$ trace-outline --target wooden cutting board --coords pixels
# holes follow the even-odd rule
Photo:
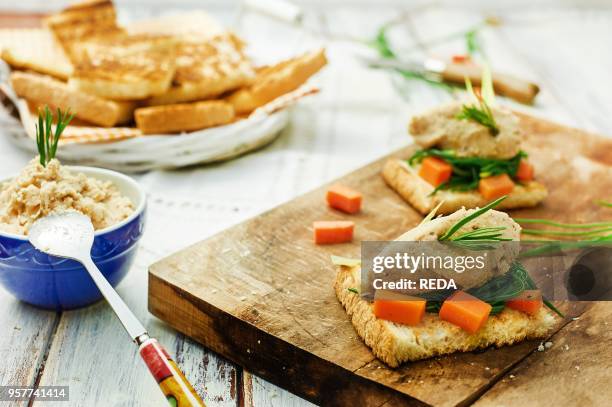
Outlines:
[[[305,398],[323,405],[447,405],[468,404],[482,397],[533,352],[540,342],[528,341],[514,346],[474,353],[462,353],[404,365],[397,369],[390,369],[376,359],[356,334],[332,288],[335,273],[330,254],[359,258],[360,240],[390,240],[419,223],[422,217],[385,185],[379,173],[386,157],[341,178],[339,182],[359,189],[364,195],[364,207],[360,215],[348,216],[327,208],[324,200],[326,185],[320,188],[194,245],[151,266],[149,274],[149,308],[151,312],[185,334],[252,372]],[[539,208],[515,211],[511,214],[523,217],[543,217],[564,221],[593,221],[612,218],[612,210],[594,205],[594,199],[612,199],[612,141],[528,116],[521,116],[522,126],[527,136],[524,146],[535,166],[538,179],[548,187],[550,196]],[[349,218],[357,222],[354,243],[330,246],[315,246],[312,241],[312,221]],[[589,305],[570,306],[573,316],[582,313]],[[391,155],[404,158],[410,155],[412,146]],[[573,322],[568,320],[556,335],[561,335]],[[550,377],[550,390],[559,377]],[[584,346],[598,346],[599,341],[591,341]],[[608,385],[602,392],[612,393]],[[495,397],[488,400],[495,405]]]

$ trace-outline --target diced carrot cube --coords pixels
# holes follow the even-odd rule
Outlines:
[[[452,61],[455,63],[462,63],[470,61],[470,56],[465,54],[456,54],[452,56]]]
[[[435,187],[449,180],[452,174],[452,166],[442,159],[431,156],[423,159],[421,165],[419,172],[419,176]]]
[[[475,333],[484,326],[492,309],[491,305],[463,291],[457,291],[445,300],[439,312],[440,319],[450,322],[460,327],[470,333]]]
[[[497,175],[484,178],[479,181],[479,191],[484,198],[488,200],[492,200],[510,194],[513,190],[515,185],[511,178],[506,174]]]
[[[420,323],[424,315],[426,308],[426,300],[414,298],[416,299],[404,300],[375,300],[373,306],[373,310],[376,317],[382,319],[402,324],[411,325],[416,325]]]
[[[362,195],[361,193],[343,185],[333,185],[328,189],[326,197],[329,206],[347,213],[352,214],[359,212],[361,208],[362,199]]]
[[[521,158],[516,174],[516,178],[520,181],[527,182],[533,180],[534,176],[534,168],[532,164],[525,160]]]
[[[505,305],[510,308],[527,313],[527,314],[534,315],[539,312],[543,305],[542,295],[540,290],[525,290],[520,296],[511,300],[507,301]]]
[[[354,222],[350,221],[315,221],[313,225],[314,231],[314,240],[316,244],[329,244],[344,243],[352,241],[354,229]]]

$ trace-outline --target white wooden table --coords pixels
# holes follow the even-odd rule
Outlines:
[[[327,44],[330,63],[317,81],[324,92],[295,108],[292,123],[275,143],[255,153],[227,163],[177,171],[158,171],[136,176],[148,192],[148,221],[134,267],[117,290],[150,330],[174,354],[179,365],[209,406],[303,406],[309,403],[235,366],[170,328],[147,312],[147,267],[164,256],[277,205],[410,142],[405,129],[410,114],[454,97],[446,91],[418,82],[395,82],[388,73],[363,68],[353,56],[362,46],[335,39]],[[524,1],[520,7],[510,3],[497,10],[487,6],[431,6],[411,14],[393,30],[393,37],[404,50],[415,46],[431,38],[466,29],[491,13],[502,17],[503,25],[482,31],[483,46],[493,68],[535,80],[543,88],[534,107],[510,105],[549,119],[612,136],[612,94],[611,67],[612,9],[596,4],[590,7],[533,5]],[[109,307],[102,302],[82,310],[59,313],[43,311],[21,303],[0,289],[0,385],[70,385],[70,401],[60,405],[85,406],[165,406],[165,401]],[[248,14],[237,20],[237,4],[216,1],[209,6],[209,11],[227,24],[232,24],[250,42],[252,49],[265,63],[327,42],[327,40],[257,15]],[[399,2],[319,2],[306,4],[307,23],[327,33],[358,38],[371,37],[382,24],[412,10],[416,6]],[[0,179],[16,173],[31,157],[15,148],[0,134]],[[168,12],[168,7],[141,1],[118,2],[122,20]],[[434,48],[435,53],[446,55],[463,51],[462,39]],[[47,11],[63,2],[21,1],[17,8],[32,11],[37,4]],[[184,7],[193,7],[196,2],[186,2]]]

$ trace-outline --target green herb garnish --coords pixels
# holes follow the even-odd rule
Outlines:
[[[492,307],[490,315],[495,315],[503,311],[506,301],[519,296],[524,290],[538,289],[531,277],[519,262],[514,262],[507,273],[496,277],[488,281],[484,285],[467,290],[468,293],[490,304]],[[427,300],[426,311],[430,313],[438,313],[445,299],[454,292],[446,290],[444,292],[436,293],[428,293],[421,296]],[[561,317],[565,316],[551,302],[543,298],[543,303],[550,309]]]
[[[439,190],[466,191],[473,190],[478,188],[479,181],[483,178],[495,175],[506,174],[513,178],[515,177],[519,166],[520,160],[527,157],[526,153],[521,151],[511,159],[505,160],[475,157],[458,157],[453,150],[440,150],[434,148],[416,151],[407,161],[410,166],[420,162],[425,158],[431,156],[442,159],[451,165],[453,169],[452,174],[450,179],[436,187],[429,195],[433,195]]]
[[[491,107],[495,103],[494,96],[492,79],[490,71],[486,64],[483,68],[481,83],[481,91],[477,93],[474,92],[470,79],[466,77],[465,79],[466,89],[475,102],[469,105],[467,104],[462,105],[462,111],[455,117],[460,120],[470,120],[478,123],[488,128],[490,133],[494,136],[498,135],[500,130],[495,120]]]
[[[521,233],[528,235],[539,235],[563,237],[572,236],[587,236],[598,235],[602,233],[608,232],[612,232],[612,227],[606,227],[604,228],[596,229],[581,231],[556,231],[537,229],[522,229]]]
[[[589,229],[601,227],[612,227],[612,222],[602,222],[586,223],[582,224],[578,223],[564,223],[546,219],[528,218],[513,218],[517,223],[524,224],[539,224],[557,227],[561,228],[574,229]]]
[[[480,25],[467,31],[464,35],[466,46],[467,53],[470,55],[474,55],[477,53],[482,53],[482,51],[479,40],[478,35],[480,29]]]
[[[446,233],[439,237],[438,241],[452,240],[453,235],[460,229],[468,223],[482,215],[490,210],[495,207],[504,200],[505,200],[507,196],[503,196],[491,202],[484,207],[477,210],[461,219],[448,229]]]
[[[359,294],[359,291],[355,288],[351,288],[353,287],[347,289],[347,290],[353,293],[358,294]]]
[[[491,315],[497,314],[504,309],[506,301],[517,297],[524,291],[531,288],[531,279],[520,263],[515,262],[511,266],[508,272],[501,276],[498,276],[488,281],[481,286],[467,290],[468,293],[492,305]],[[438,313],[444,301],[452,292],[446,292],[426,304],[426,308],[427,312]]]
[[[368,44],[377,51],[382,58],[387,59],[398,59],[396,54],[391,47],[390,42],[387,36],[386,32],[389,27],[388,25],[383,25],[378,31],[376,37]],[[414,71],[406,69],[392,68],[399,74],[406,79],[414,79],[423,81],[431,85],[439,87],[448,90],[452,90],[452,87],[442,81],[434,79],[426,74],[418,71]]]
[[[612,202],[610,202],[603,200],[599,200],[595,201],[596,204],[605,207],[612,207]]]
[[[36,125],[36,141],[41,165],[45,167],[55,157],[57,150],[59,140],[62,133],[74,116],[74,114],[70,114],[69,110],[64,113],[58,107],[56,120],[57,122],[55,132],[52,131],[53,116],[48,106],[45,106],[44,111],[39,110],[38,117],[38,122]]]

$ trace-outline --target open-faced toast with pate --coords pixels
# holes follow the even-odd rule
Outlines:
[[[421,213],[426,214],[442,202],[438,213],[449,214],[463,207],[472,208],[482,206],[496,198],[506,195],[507,199],[499,205],[498,209],[508,209],[535,206],[546,198],[548,190],[534,179],[534,170],[521,146],[522,135],[518,117],[509,110],[496,105],[490,81],[484,74],[482,93],[475,94],[468,85],[472,100],[467,102],[453,102],[412,118],[409,129],[419,149],[408,160],[391,159],[384,165],[383,176],[387,184]]]
[[[334,286],[337,297],[345,309],[358,334],[371,349],[375,356],[393,368],[403,363],[456,352],[464,352],[486,347],[510,345],[528,339],[546,337],[558,320],[554,313],[559,313],[550,302],[545,300],[521,264],[512,260],[502,274],[482,275],[455,289],[436,293],[436,300],[423,293],[397,299],[380,299],[375,294],[373,302],[362,296],[361,275],[361,264],[358,260],[334,258],[337,274]],[[465,242],[476,236],[481,236],[484,242],[519,241],[521,227],[505,213],[491,209],[493,204],[481,209],[462,209],[449,215],[432,219],[428,217],[422,224],[402,235],[397,240],[423,242]],[[509,279],[522,284],[510,294],[492,287],[505,287]]]

